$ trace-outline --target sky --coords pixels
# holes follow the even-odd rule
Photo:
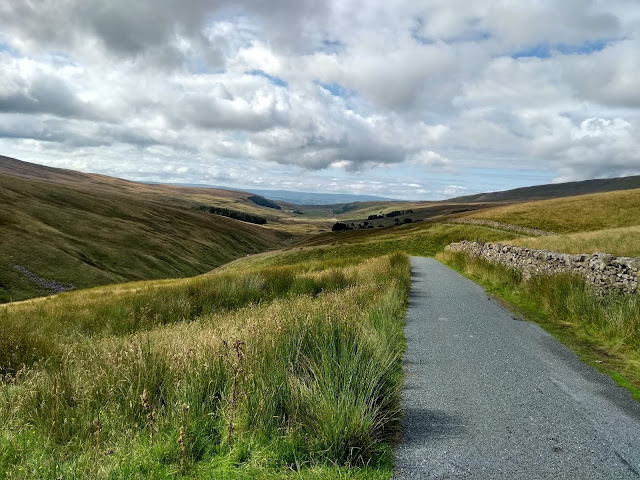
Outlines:
[[[232,0],[1,0],[0,5],[0,154],[38,163],[142,181],[207,184],[231,187],[377,195],[402,199],[438,200],[460,195],[539,184],[640,174],[640,2],[633,0]]]

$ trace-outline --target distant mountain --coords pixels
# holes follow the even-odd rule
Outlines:
[[[640,176],[630,176],[617,178],[600,179],[572,182],[525,187],[505,191],[482,193],[473,195],[458,197],[448,200],[459,202],[503,202],[537,200],[582,195],[605,192],[640,188]]]
[[[396,201],[398,200],[379,196],[336,193],[317,193],[293,191],[281,190],[247,189],[243,189],[220,186],[215,186],[200,184],[173,184],[179,186],[242,191],[259,195],[271,200],[303,205],[331,205],[347,203],[373,201]]]
[[[371,195],[344,194],[340,193],[318,193],[278,190],[265,190],[251,189],[249,192],[258,194],[273,200],[280,201],[302,205],[329,205],[347,203],[373,201],[397,201],[394,199]]]

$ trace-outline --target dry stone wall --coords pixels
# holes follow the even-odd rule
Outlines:
[[[573,255],[501,244],[497,243],[481,243],[469,241],[465,241],[449,245],[444,250],[462,252],[491,261],[522,272],[525,278],[530,278],[534,276],[562,273],[571,273],[581,275],[597,294],[604,295],[613,293],[620,294],[638,294],[638,273],[640,269],[640,258],[618,257],[603,253]]]

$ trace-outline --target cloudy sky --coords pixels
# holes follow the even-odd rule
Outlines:
[[[0,5],[0,154],[39,163],[139,180],[326,192],[365,193],[397,198],[438,199],[463,194],[544,183],[640,174],[640,1],[631,0],[383,0],[1,0]]]

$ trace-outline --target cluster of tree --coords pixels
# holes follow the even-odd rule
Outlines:
[[[333,225],[332,230],[333,232],[340,231],[350,230],[351,229],[349,225],[349,224],[338,222]]]
[[[194,208],[197,210],[202,211],[227,217],[246,222],[251,223],[262,225],[266,224],[267,222],[266,218],[256,215],[240,211],[224,208],[212,206],[199,206]]]
[[[332,226],[332,231],[334,232],[339,231],[352,230],[356,228],[355,223],[346,223],[338,222]],[[362,229],[368,229],[375,228],[375,225],[367,221],[363,221],[365,222],[357,224],[357,228]],[[406,218],[401,222],[399,218],[395,218],[395,225],[406,224],[414,222],[411,218]],[[377,228],[382,228],[385,226],[381,224]]]
[[[461,213],[476,210],[472,208],[467,208],[465,209],[454,210],[450,213],[452,214]]]
[[[280,206],[274,202],[264,197],[257,195],[255,195],[248,198],[251,201],[255,204],[261,206],[269,208],[277,209],[281,209],[281,206]]]
[[[372,220],[379,219],[396,217],[402,215],[415,213],[411,209],[409,210],[396,210],[385,214],[377,215],[370,215],[368,216],[368,220]]]

